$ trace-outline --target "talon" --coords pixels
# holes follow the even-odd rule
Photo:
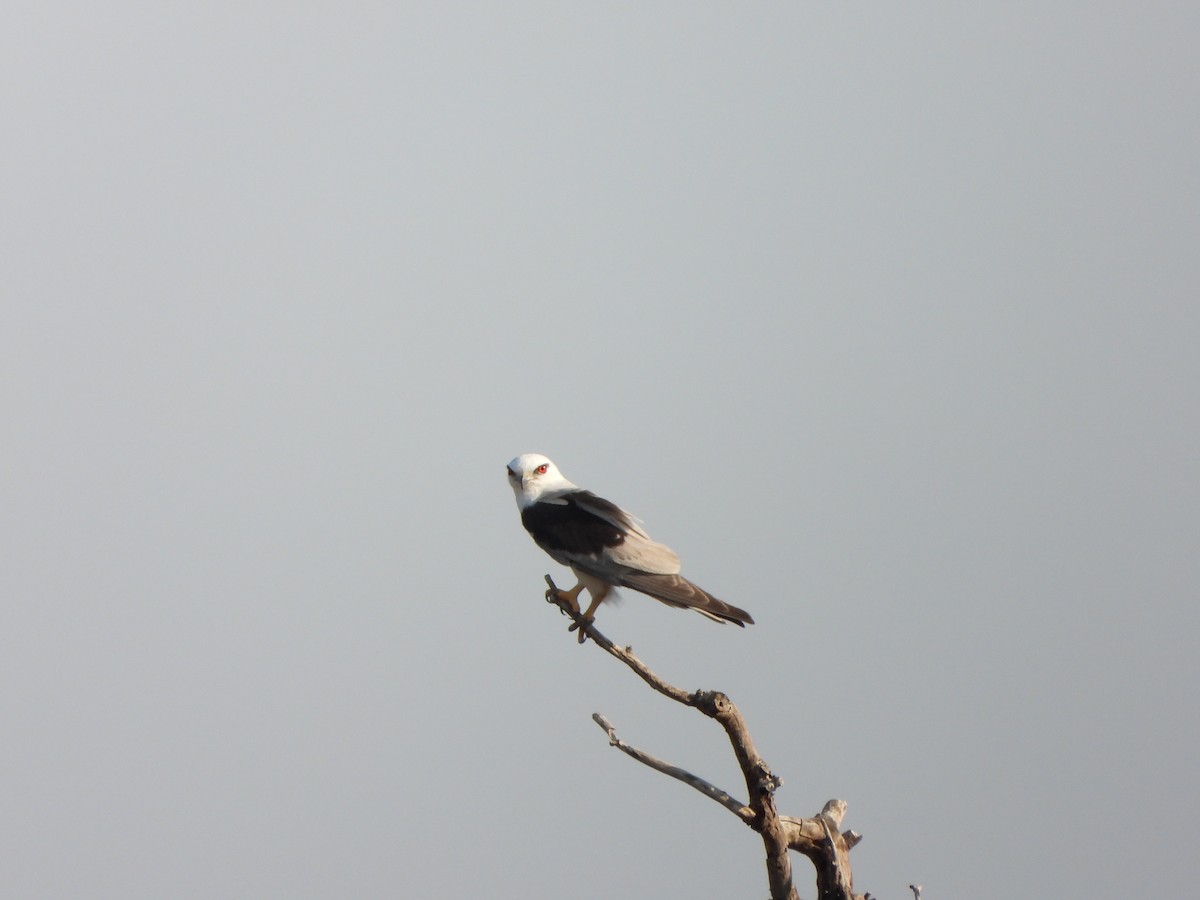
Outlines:
[[[583,619],[589,624],[593,623],[595,612],[602,600],[608,595],[609,591],[605,590],[599,597],[593,596],[592,602],[586,611],[582,613],[578,598],[585,585],[581,582],[569,590],[560,590],[555,587],[548,588],[544,595],[546,601],[559,605],[561,613],[569,613],[576,620],[568,628],[568,632],[579,631],[578,640],[580,644],[587,640],[586,631],[580,627],[579,618]],[[547,584],[551,583],[547,575]]]
[[[575,588],[566,591],[554,589],[547,590],[545,595],[547,602],[554,602],[560,604],[565,603],[572,611],[577,616],[580,611],[578,600],[578,595],[583,586],[578,584]]]
[[[576,619],[568,628],[568,632],[573,632],[578,631],[578,642],[581,644],[587,641],[588,636],[586,630],[581,625],[580,621]],[[592,624],[594,619],[588,616],[585,620],[588,625]]]

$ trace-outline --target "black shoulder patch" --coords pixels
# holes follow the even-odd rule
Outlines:
[[[522,523],[538,545],[548,550],[585,555],[598,554],[606,548],[620,545],[625,539],[625,533],[608,521],[579,507],[572,495],[566,495],[566,504],[536,503],[526,508],[521,512]],[[588,502],[594,502],[595,498],[588,496]]]

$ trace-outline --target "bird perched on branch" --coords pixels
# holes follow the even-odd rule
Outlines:
[[[591,622],[599,605],[609,597],[615,587],[627,587],[650,596],[670,606],[692,609],[718,622],[732,622],[740,626],[754,623],[750,613],[717,599],[681,576],[679,559],[671,549],[650,539],[630,513],[567,480],[551,460],[539,454],[524,454],[513,459],[507,466],[507,475],[521,513],[522,523],[537,545],[559,563],[571,568],[579,581],[573,589],[554,593],[579,613],[578,594],[586,587],[592,600],[583,616]]]

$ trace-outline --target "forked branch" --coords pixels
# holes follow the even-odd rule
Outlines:
[[[777,814],[773,793],[782,783],[758,754],[741,713],[725,694],[713,691],[688,692],[669,684],[638,659],[629,647],[619,648],[561,597],[551,577],[546,574],[546,598],[574,621],[570,631],[579,631],[607,653],[620,660],[653,689],[676,702],[695,709],[722,724],[746,783],[749,799],[743,804],[706,780],[636,748],[617,738],[614,726],[598,713],[592,718],[608,733],[610,744],[645,765],[686,783],[719,803],[763,837],[771,900],[799,900],[792,879],[789,849],[802,853],[814,863],[819,900],[869,900],[870,895],[854,895],[848,851],[862,839],[856,832],[839,832],[847,804],[833,799],[814,818],[794,818]]]

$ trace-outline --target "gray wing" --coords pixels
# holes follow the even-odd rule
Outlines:
[[[575,499],[581,507],[613,524],[624,532],[624,540],[613,546],[608,546],[598,553],[575,557],[569,564],[609,583],[642,592],[670,606],[693,609],[718,622],[729,621],[739,625],[753,624],[753,619],[746,611],[721,601],[681,576],[680,559],[670,548],[649,538],[626,511],[591,494]]]
[[[616,545],[599,548],[594,552],[562,551],[552,554],[559,562],[577,568],[614,585],[635,586],[627,581],[632,576],[677,576],[680,571],[680,560],[670,548],[635,533],[624,532],[622,540]]]
[[[623,540],[588,558],[595,568],[594,574],[616,583],[618,576],[628,572],[638,572],[656,574],[677,574],[680,570],[680,559],[670,548],[651,539],[640,526],[635,517],[616,505],[587,491],[579,491],[571,496],[578,508],[604,520],[622,532]]]
[[[641,534],[627,532],[625,539],[621,544],[606,549],[601,556],[601,561],[612,566],[615,571],[628,574],[639,573],[659,575],[677,575],[681,569],[679,557],[667,546],[653,541]]]
[[[678,574],[654,574],[632,573],[618,583],[651,596],[670,606],[692,609],[715,621],[722,622],[728,621],[738,625],[753,624],[753,618],[746,611],[718,599]]]
[[[649,540],[649,536],[644,532],[637,517],[613,503],[586,490],[580,490],[570,493],[570,498],[579,508],[607,522],[620,530]]]

